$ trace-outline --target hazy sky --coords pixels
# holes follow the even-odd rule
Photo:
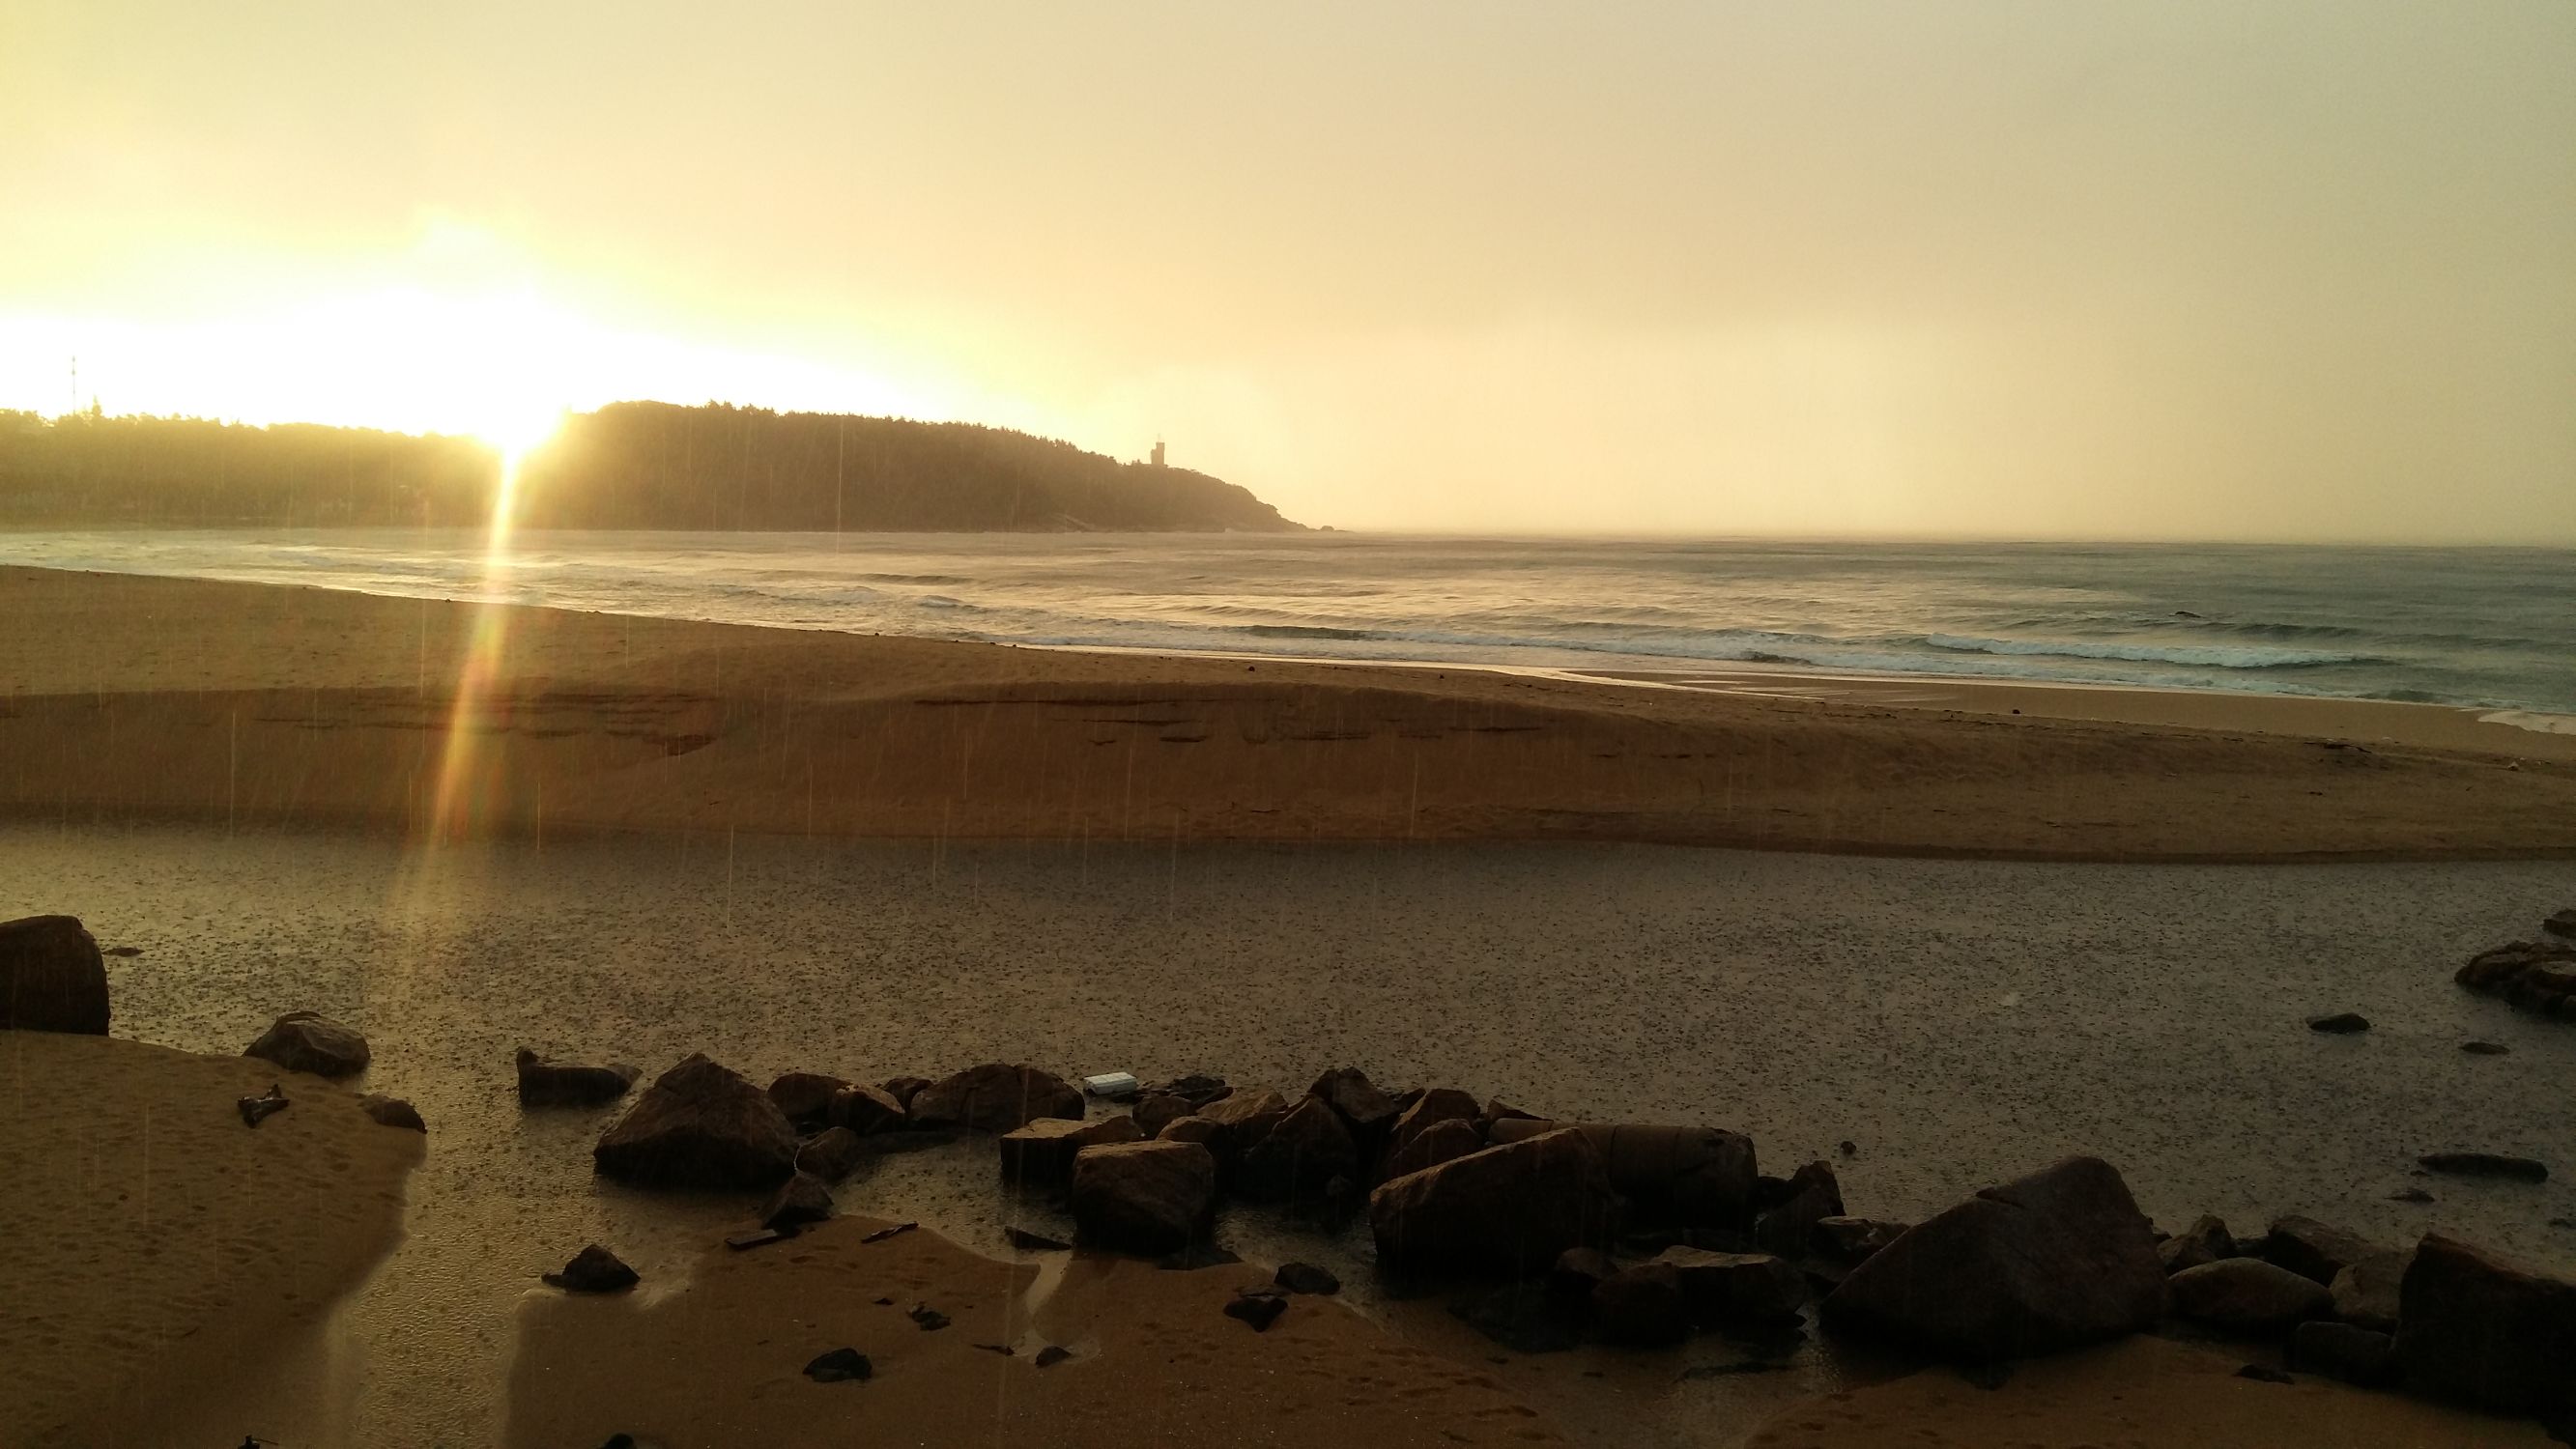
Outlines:
[[[1175,460],[1246,484],[1304,521],[1387,528],[2576,541],[2576,4],[2566,0],[1652,4],[1501,3],[571,4],[5,0],[0,35],[0,405],[62,409],[70,352],[107,408],[529,433],[554,409],[636,395],[956,417],[1022,426],[1130,457],[1166,435]]]

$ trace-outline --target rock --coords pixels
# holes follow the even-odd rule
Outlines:
[[[358,1031],[307,1010],[283,1014],[243,1052],[245,1056],[268,1061],[286,1070],[304,1072],[328,1078],[346,1077],[364,1070],[372,1059],[368,1043]]]
[[[766,1187],[792,1174],[798,1145],[792,1125],[765,1092],[704,1056],[694,1054],[661,1075],[600,1138],[594,1149],[595,1171],[610,1178],[646,1186],[725,1189]]]
[[[2272,1336],[2299,1322],[2332,1315],[2332,1294],[2324,1287],[2292,1271],[2255,1258],[2232,1258],[2185,1269],[2170,1276],[2173,1312],[2187,1320],[2241,1336]]]
[[[1507,1120],[1538,1120],[1538,1115],[1508,1104],[1498,1098],[1488,1100],[1479,1113],[1478,1124],[1480,1131],[1489,1137],[1495,1124]]]
[[[1136,1101],[1130,1114],[1139,1131],[1147,1138],[1158,1137],[1169,1123],[1194,1114],[1196,1104],[1177,1094],[1157,1090],[1144,1093]]]
[[[845,1128],[862,1137],[906,1130],[912,1123],[904,1104],[885,1089],[852,1083],[836,1090],[825,1108],[824,1119],[834,1126]]]
[[[2119,1337],[2152,1326],[2168,1304],[2167,1283],[2149,1225],[2116,1170],[2097,1158],[2073,1157],[2006,1185],[1989,1189],[1913,1228],[1853,1270],[1822,1304],[1827,1324],[1903,1340],[1955,1358],[1991,1359],[2042,1354]]]
[[[2433,1194],[2421,1187],[2409,1187],[2387,1195],[2389,1201],[2412,1204],[2430,1204],[2436,1200]]]
[[[2419,1165],[2432,1172],[2456,1176],[2498,1178],[2537,1183],[2546,1181],[2549,1175],[2547,1167],[2535,1159],[2476,1151],[2444,1151],[2419,1156]]]
[[[1452,1119],[1436,1122],[1389,1152],[1381,1173],[1388,1178],[1405,1175],[1482,1150],[1484,1144],[1472,1122]]]
[[[1479,1114],[1478,1104],[1470,1094],[1450,1088],[1433,1088],[1426,1091],[1398,1116],[1390,1129],[1382,1162],[1381,1177],[1401,1175],[1402,1171],[1418,1170],[1418,1166],[1399,1169],[1394,1165],[1411,1143],[1440,1123],[1454,1121],[1466,1123],[1477,1146],[1483,1146],[1483,1135],[1474,1125]]]
[[[1588,1303],[1589,1288],[1583,1298],[1568,1300],[1534,1283],[1513,1283],[1496,1288],[1475,1290],[1450,1302],[1450,1311],[1485,1337],[1514,1352],[1534,1354],[1572,1349],[1581,1340],[1577,1312]]]
[[[1858,1263],[1880,1251],[1909,1229],[1909,1224],[1847,1216],[1833,1215],[1817,1219],[1810,1238],[1810,1247],[1836,1262],[1847,1265]]]
[[[1359,1172],[1359,1150],[1342,1116],[1321,1097],[1309,1096],[1289,1111],[1265,1137],[1241,1153],[1230,1182],[1231,1190],[1252,1201],[1312,1203],[1322,1201],[1333,1178],[1354,1179]]]
[[[1394,1097],[1377,1088],[1363,1072],[1355,1068],[1340,1068],[1324,1072],[1309,1089],[1307,1096],[1321,1100],[1341,1116],[1354,1135],[1373,1144],[1382,1140],[1405,1106]]]
[[[2468,1054],[2495,1056],[2510,1054],[2510,1048],[2504,1044],[2483,1040],[2472,1040],[2463,1043],[2460,1049]]]
[[[769,1198],[761,1211],[759,1221],[763,1227],[778,1230],[787,1230],[829,1220],[834,1212],[833,1200],[827,1187],[817,1177],[796,1172]]]
[[[593,1243],[581,1250],[559,1271],[543,1275],[543,1281],[549,1285],[569,1292],[593,1294],[619,1292],[631,1289],[640,1281],[638,1273],[603,1246]]]
[[[860,1240],[863,1245],[880,1243],[918,1230],[919,1224],[915,1221],[902,1221],[872,1231],[864,1235]]]
[[[1580,1124],[1507,1118],[1494,1124],[1490,1138],[1497,1143],[1511,1143],[1570,1126],[1584,1133],[1599,1153],[1614,1189],[1627,1198],[1631,1214],[1638,1220],[1691,1228],[1741,1228],[1749,1223],[1758,1173],[1752,1142],[1739,1134],[1715,1129],[1629,1124]]]
[[[1548,1280],[1551,1290],[1561,1297],[1577,1302],[1588,1302],[1591,1292],[1598,1283],[1619,1271],[1618,1266],[1608,1253],[1594,1247],[1572,1247],[1561,1253],[1550,1268]]]
[[[1786,1200],[1760,1215],[1755,1224],[1755,1241],[1765,1252],[1794,1258],[1807,1252],[1817,1224],[1827,1217],[1843,1216],[1844,1208],[1836,1176],[1829,1164],[1819,1160],[1802,1166],[1788,1178]]]
[[[2215,1216],[2203,1215],[2182,1232],[2159,1245],[2159,1257],[2169,1274],[2239,1256],[2238,1246],[2223,1221]]]
[[[1221,1078],[1205,1074],[1190,1074],[1150,1087],[1149,1091],[1177,1097],[1188,1103],[1193,1111],[1230,1095],[1233,1089]]]
[[[1217,1137],[1206,1145],[1221,1162],[1230,1162],[1266,1136],[1288,1112],[1288,1102],[1275,1091],[1248,1092],[1239,1090],[1200,1108],[1194,1115],[1217,1125]]]
[[[622,1064],[603,1066],[560,1064],[541,1058],[533,1051],[522,1047],[516,1054],[518,1094],[522,1107],[598,1105],[622,1097],[641,1074],[638,1068]]]
[[[2400,1314],[2403,1277],[2411,1260],[2411,1254],[2389,1253],[2372,1255],[2348,1266],[2337,1275],[2329,1289],[2335,1316],[2346,1323],[2386,1333],[2394,1333]]]
[[[2311,1031],[2330,1034],[2352,1034],[2370,1030],[2371,1024],[2369,1020],[2357,1013],[2344,1012],[2335,1014],[2312,1017],[2307,1020],[2307,1025]]]
[[[1002,1135],[998,1141],[1001,1176],[1006,1188],[1021,1190],[1056,1190],[1069,1184],[1074,1158],[1083,1147],[1138,1141],[1142,1135],[1132,1117],[1123,1113],[1094,1121],[1044,1117]]]
[[[1206,1148],[1194,1143],[1158,1141],[1087,1147],[1076,1155],[1071,1176],[1072,1207],[1080,1240],[1100,1246],[1149,1253],[1169,1252],[1185,1246],[1204,1232],[1215,1201],[1215,1161]]]
[[[805,1375],[819,1383],[836,1383],[868,1380],[872,1377],[873,1367],[868,1357],[852,1348],[842,1346],[814,1358],[804,1368]]]
[[[1275,1285],[1295,1294],[1324,1295],[1337,1294],[1341,1285],[1336,1275],[1318,1266],[1302,1263],[1293,1262],[1281,1265],[1274,1277]]]
[[[2391,1251],[2356,1233],[2303,1216],[2291,1215],[2276,1220],[2257,1249],[2259,1256],[2322,1285],[2331,1285],[2337,1273],[2363,1259]]]
[[[1229,1250],[1216,1247],[1202,1239],[1196,1239],[1183,1248],[1155,1259],[1155,1266],[1158,1271],[1194,1271],[1209,1267],[1234,1265],[1242,1261],[1239,1255]]]
[[[1003,1229],[1005,1238],[1014,1248],[1024,1251],[1068,1251],[1073,1245],[1055,1237],[1016,1225],[1008,1225]]]
[[[853,1085],[840,1078],[812,1073],[791,1071],[777,1076],[769,1085],[768,1094],[790,1121],[801,1127],[809,1128],[825,1124],[836,1094]]]
[[[1074,1356],[1071,1351],[1061,1346],[1049,1344],[1041,1348],[1033,1359],[1034,1366],[1039,1369],[1050,1368]]]
[[[923,1090],[932,1085],[930,1079],[916,1076],[897,1076],[886,1079],[880,1086],[884,1094],[902,1107],[908,1110],[914,1098]]]
[[[2286,1385],[2295,1383],[2295,1378],[2289,1373],[2277,1368],[2257,1363],[2246,1363],[2236,1370],[2235,1377],[2261,1382]]]
[[[757,1228],[729,1235],[722,1240],[729,1250],[739,1252],[790,1240],[797,1236],[797,1230],[786,1229]]]
[[[1264,1332],[1285,1312],[1288,1305],[1285,1298],[1274,1293],[1256,1289],[1242,1290],[1221,1310],[1226,1316],[1245,1322],[1257,1332]]]
[[[2395,1358],[2394,1341],[2389,1333],[2347,1323],[2313,1320],[2301,1323],[2291,1332],[2285,1362],[2295,1371],[2328,1376],[2362,1387],[2383,1387],[2394,1378]]]
[[[2450,1238],[2430,1233],[2422,1238],[2403,1280],[2396,1348],[2399,1365],[2409,1386],[2508,1413],[2563,1411],[2576,1405],[2576,1311],[2576,1283],[2517,1265]]]
[[[1394,1179],[1380,1186],[1369,1198],[1369,1214],[1381,1269],[1398,1272],[1440,1268],[1492,1268],[1515,1273],[1537,1270],[1570,1247],[1608,1243],[1615,1235],[1619,1204],[1600,1154],[1585,1133],[1566,1129],[1491,1148]]]
[[[2576,960],[2576,943],[2515,941],[2475,955],[2455,973],[2455,983],[2491,995],[2507,995],[2527,971]]]
[[[246,1126],[255,1128],[263,1121],[291,1105],[277,1084],[273,1084],[267,1093],[259,1096],[244,1096],[236,1100],[237,1110]]]
[[[1694,1316],[1703,1321],[1770,1322],[1796,1318],[1807,1297],[1806,1276],[1790,1263],[1767,1253],[1723,1253],[1680,1246],[1665,1249],[1655,1262],[1674,1271]]]
[[[2548,933],[2566,938],[2576,938],[2576,907],[2556,911],[2543,922],[2543,929]]]
[[[1210,1148],[1212,1153],[1224,1130],[1220,1124],[1208,1118],[1193,1115],[1176,1119],[1166,1124],[1156,1135],[1157,1140],[1192,1142]]]
[[[941,1331],[952,1324],[950,1316],[925,1304],[917,1304],[905,1314],[922,1332]]]
[[[77,917],[47,914],[0,923],[0,1029],[107,1035],[110,1016],[109,997],[103,957],[94,938]]]
[[[415,1107],[406,1100],[382,1094],[363,1094],[359,1100],[360,1109],[372,1120],[381,1125],[426,1133],[426,1124]]]
[[[1031,1066],[988,1063],[958,1073],[922,1089],[906,1106],[913,1123],[926,1128],[953,1128],[1002,1134],[1044,1117],[1082,1119],[1087,1107],[1081,1092],[1060,1078]]]
[[[854,1171],[866,1151],[857,1134],[847,1127],[833,1126],[803,1142],[798,1149],[794,1166],[796,1172],[809,1175],[827,1183],[838,1183]]]
[[[1626,1267],[1597,1282],[1588,1300],[1596,1333],[1609,1342],[1632,1346],[1658,1346],[1677,1342],[1688,1334],[1691,1311],[1682,1291],[1679,1274],[1671,1267],[1659,1262]]]

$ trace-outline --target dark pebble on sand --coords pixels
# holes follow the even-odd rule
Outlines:
[[[1222,1311],[1227,1316],[1243,1321],[1257,1331],[1264,1332],[1285,1312],[1288,1305],[1284,1297],[1260,1291],[1245,1291],[1228,1303]]]
[[[2455,1176],[2497,1178],[2536,1183],[2545,1182],[2549,1175],[2548,1168],[2537,1160],[2503,1154],[2468,1151],[2429,1153],[2419,1158],[2420,1165],[2431,1171]]]
[[[1318,1266],[1293,1262],[1280,1266],[1274,1278],[1275,1285],[1293,1293],[1319,1295],[1337,1294],[1342,1285],[1336,1275]]]
[[[1033,1361],[1036,1368],[1043,1369],[1051,1367],[1072,1357],[1071,1351],[1058,1345],[1047,1345],[1036,1354]]]
[[[906,1315],[925,1332],[941,1330],[950,1325],[951,1320],[945,1313],[924,1305],[917,1305]]]
[[[2509,1054],[2510,1048],[2500,1043],[2481,1040],[2472,1040],[2462,1044],[2461,1051],[2471,1054],[2497,1056]]]
[[[872,1377],[872,1364],[868,1357],[851,1348],[843,1347],[818,1356],[805,1366],[804,1373],[818,1383],[834,1383],[850,1381],[864,1381]]]
[[[2345,1012],[2331,1015],[2308,1018],[2307,1025],[2312,1031],[2331,1034],[2350,1034],[2370,1030],[2371,1024],[2368,1019],[2357,1013]]]
[[[2420,1187],[2412,1187],[2388,1195],[2388,1201],[2413,1204],[2429,1204],[2436,1200],[2433,1194]]]

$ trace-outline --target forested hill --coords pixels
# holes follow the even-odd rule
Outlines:
[[[521,527],[797,531],[1292,531],[1300,528],[1245,489],[1187,469],[1126,462],[1023,433],[973,425],[709,406],[622,403],[574,416],[524,463],[515,514]],[[499,475],[498,452],[476,440],[302,424],[256,427],[197,419],[79,415],[49,421],[35,414],[0,412],[0,527],[474,525],[488,520]]]

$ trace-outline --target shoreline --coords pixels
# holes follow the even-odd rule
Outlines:
[[[846,838],[1346,842],[1613,840],[1899,856],[2128,861],[2476,859],[2576,855],[2576,736],[2517,729],[2435,706],[2072,686],[1948,684],[1703,671],[1733,688],[1698,689],[1442,665],[1390,666],[1061,650],[385,597],[332,589],[0,568],[0,750],[21,764],[0,776],[0,817],[332,824],[418,836],[729,832]]]

